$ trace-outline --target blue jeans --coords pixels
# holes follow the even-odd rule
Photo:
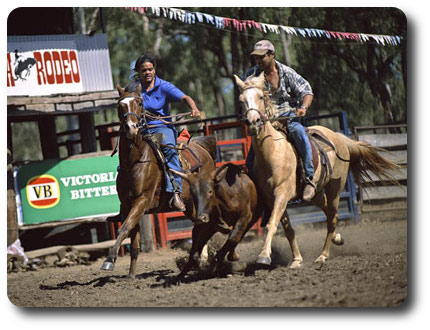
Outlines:
[[[304,164],[305,175],[312,180],[314,175],[314,169],[312,159],[312,151],[308,136],[307,135],[304,127],[299,121],[299,117],[289,121],[286,126],[293,141],[298,153]],[[252,170],[255,153],[251,144],[251,146],[246,160],[246,166],[250,174]]]
[[[162,133],[161,143],[171,147],[176,147],[176,140],[178,134],[176,130],[173,126],[166,126],[165,125],[158,127],[148,128],[143,131],[144,134],[151,133],[149,134]],[[161,149],[165,157],[166,165],[167,163],[168,168],[181,172],[182,171],[177,150],[166,147],[161,146]],[[166,173],[166,192],[176,192],[170,179],[168,173]],[[182,192],[182,182],[181,178],[171,172],[172,176],[173,174],[175,184],[179,192]]]

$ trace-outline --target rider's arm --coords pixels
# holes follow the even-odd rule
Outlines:
[[[306,115],[307,109],[311,106],[313,99],[313,95],[309,94],[306,94],[303,98],[302,104],[298,107],[296,111],[296,115],[300,117]]]
[[[200,112],[195,103],[193,99],[187,95],[183,95],[180,100],[181,100],[181,102],[187,105],[192,112],[191,116],[194,117],[198,117],[200,116]]]

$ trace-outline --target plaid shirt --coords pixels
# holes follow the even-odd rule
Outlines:
[[[269,83],[266,79],[266,85],[271,94],[270,97],[273,103],[277,105],[277,111],[276,116],[279,116],[284,113],[292,110],[301,105],[304,95],[313,95],[312,89],[308,81],[301,76],[293,69],[275,60],[280,80],[278,90],[272,91]],[[261,69],[257,66],[254,66],[245,73],[245,79],[254,74],[257,76],[261,73]]]

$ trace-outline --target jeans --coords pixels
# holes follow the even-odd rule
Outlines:
[[[287,122],[286,126],[291,137],[293,141],[298,153],[304,164],[305,175],[312,180],[314,175],[314,169],[312,159],[312,151],[308,136],[307,135],[304,126],[299,122],[299,118],[295,118]],[[255,153],[252,145],[251,145],[246,161],[246,166],[250,174],[251,175]]]
[[[162,133],[161,143],[171,147],[176,147],[176,140],[178,134],[176,130],[173,126],[166,126],[165,125],[158,127],[148,128],[143,131],[144,134],[151,133],[149,134]],[[167,163],[168,168],[181,172],[182,171],[177,150],[162,146],[161,145],[161,149],[165,157],[166,165]],[[171,172],[170,172],[173,176],[175,184],[177,190],[175,190],[168,173],[166,173],[166,192],[182,192],[182,182],[181,178]]]

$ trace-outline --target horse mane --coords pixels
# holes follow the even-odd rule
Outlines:
[[[134,93],[136,93],[138,91],[138,87],[140,83],[140,81],[133,81],[128,84],[127,85],[125,88],[125,92]]]
[[[255,76],[254,74],[246,78],[244,82],[246,86],[246,88],[255,87],[260,88],[264,90],[266,89],[266,87],[263,79],[263,84],[262,82],[260,78],[261,77]]]
[[[203,148],[207,151],[208,151],[214,161],[215,160],[217,159],[216,152],[216,138],[213,136],[197,136],[199,137],[194,137],[190,140],[197,144]]]

